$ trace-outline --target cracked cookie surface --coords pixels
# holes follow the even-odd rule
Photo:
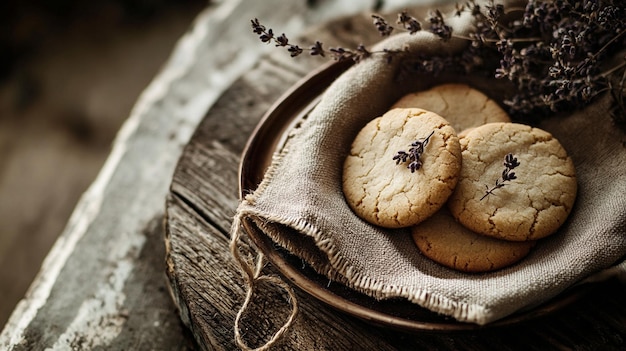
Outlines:
[[[511,122],[509,115],[494,101],[481,92],[465,84],[443,84],[434,87],[428,90],[407,94],[395,103],[391,108],[421,108],[438,114],[446,119],[457,132],[461,133],[466,129],[493,122]]]
[[[518,242],[502,240],[478,234],[468,229],[457,222],[445,208],[443,208],[425,221],[411,228],[412,237],[419,250],[423,255],[444,266],[459,271],[473,273],[487,272],[497,270],[512,265],[528,255],[536,241],[526,241]]]
[[[448,206],[453,216],[462,224],[473,231],[486,235],[507,240],[520,241],[540,239],[554,233],[564,222],[572,209],[577,193],[577,184],[574,165],[559,141],[548,132],[525,125],[513,123],[490,123],[473,129],[460,139],[463,161],[463,166],[458,184],[448,202]],[[488,188],[492,188],[504,169],[503,161],[508,152],[518,158],[520,165],[513,170],[517,177],[481,200]]]
[[[459,141],[455,131],[444,118],[430,111],[415,109],[394,109],[371,121],[361,130],[353,141],[350,153],[345,159],[343,171],[343,190],[347,203],[358,216],[373,224],[389,228],[407,227],[419,223],[431,215],[444,205],[456,185],[461,166],[461,157]],[[405,164],[397,164],[393,158],[399,150],[407,151],[415,140],[426,137],[433,132],[420,158],[423,166],[413,173]]]

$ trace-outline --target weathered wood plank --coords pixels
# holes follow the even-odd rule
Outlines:
[[[237,182],[238,178],[237,167],[239,160],[239,156],[228,150],[218,141],[209,142],[209,144],[191,141],[181,159],[180,164],[188,166],[179,168],[177,179],[171,184],[171,192],[191,205],[198,213],[216,226],[226,236],[238,203]]]

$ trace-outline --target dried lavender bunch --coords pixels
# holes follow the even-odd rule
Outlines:
[[[550,1],[531,0],[524,9],[513,9],[509,12],[501,5],[486,5],[487,11],[480,11],[472,10],[478,23],[476,32],[471,37],[473,49],[482,56],[499,56],[500,60],[495,70],[495,77],[511,80],[517,88],[517,93],[504,102],[515,117],[548,114],[584,106],[600,93],[611,90],[611,79],[623,73],[626,63],[624,59],[610,67],[605,67],[605,62],[626,44],[626,5],[623,1],[603,0],[570,1],[566,0]],[[522,13],[511,18],[511,12]]]
[[[505,186],[505,182],[517,179],[515,172],[512,172],[512,170],[520,165],[517,159],[513,154],[510,153],[505,156],[504,160],[504,164],[505,168],[502,173],[500,178],[495,181],[495,185],[490,189],[486,184],[486,193],[481,197],[481,201],[489,195],[493,193],[495,190]]]
[[[611,113],[626,126],[625,92],[622,77],[626,72],[626,57],[607,66],[609,59],[626,46],[626,2],[619,0],[530,0],[524,8],[507,8],[492,1],[482,7],[471,0],[462,5],[457,5],[455,15],[459,15],[464,11],[470,11],[475,20],[475,31],[466,36],[457,35],[446,23],[445,18],[439,10],[432,11],[426,19],[429,25],[426,29],[443,39],[460,38],[472,42],[461,55],[446,57],[424,57],[418,53],[384,50],[376,52],[386,55],[388,61],[399,55],[403,55],[402,69],[406,76],[417,73],[437,74],[443,71],[463,73],[480,71],[489,72],[497,78],[511,80],[517,91],[504,101],[513,117],[530,123],[536,122],[536,118],[556,112],[578,108],[587,104],[600,93],[610,91],[615,100]],[[284,34],[275,38],[272,29],[267,29],[255,19],[252,23],[253,30],[263,42],[275,41],[276,45],[286,47],[293,57],[307,50],[314,55],[329,56],[337,60],[351,59],[358,62],[374,54],[361,45],[355,49],[335,48],[326,51],[319,41],[309,49],[290,44]],[[400,27],[394,27],[380,15],[372,15],[374,25],[382,36],[388,36],[398,29],[415,33],[424,29],[418,20],[404,11],[399,13],[396,22]]]
[[[428,143],[430,138],[434,134],[433,130],[426,138],[422,138],[418,139],[411,144],[411,148],[407,152],[402,150],[397,152],[397,153],[393,158],[396,162],[396,164],[405,163],[408,161],[412,161],[406,167],[410,169],[411,173],[413,173],[421,168],[423,164],[420,159],[422,154],[424,153],[425,148]]]

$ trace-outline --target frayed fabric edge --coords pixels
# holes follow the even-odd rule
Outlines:
[[[378,300],[394,298],[403,298],[417,305],[437,313],[451,317],[459,321],[481,325],[487,324],[497,319],[486,306],[457,301],[423,289],[414,289],[384,284],[355,269],[347,261],[336,249],[332,239],[323,237],[320,231],[306,221],[300,218],[278,218],[263,213],[242,202],[236,216],[240,219],[247,218],[253,221],[258,228],[274,242],[298,257],[304,259],[317,273],[357,291]],[[275,228],[276,225],[286,226],[314,239],[317,248],[328,261],[311,263],[314,256],[282,238]]]

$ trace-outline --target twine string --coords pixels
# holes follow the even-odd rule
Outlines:
[[[231,231],[230,252],[237,263],[243,276],[246,293],[244,301],[237,314],[234,323],[234,334],[236,343],[239,348],[245,351],[263,351],[268,350],[278,342],[290,328],[295,321],[298,311],[298,305],[295,293],[291,287],[279,277],[272,275],[265,275],[261,272],[265,264],[265,256],[261,253],[257,253],[255,265],[242,257],[239,247],[241,234],[241,216],[239,213],[234,219]],[[288,318],[278,331],[264,344],[256,348],[249,347],[243,338],[241,330],[241,319],[243,315],[248,308],[256,291],[258,293],[260,284],[265,282],[274,285],[284,290],[288,295],[287,301],[291,307],[291,312]]]

